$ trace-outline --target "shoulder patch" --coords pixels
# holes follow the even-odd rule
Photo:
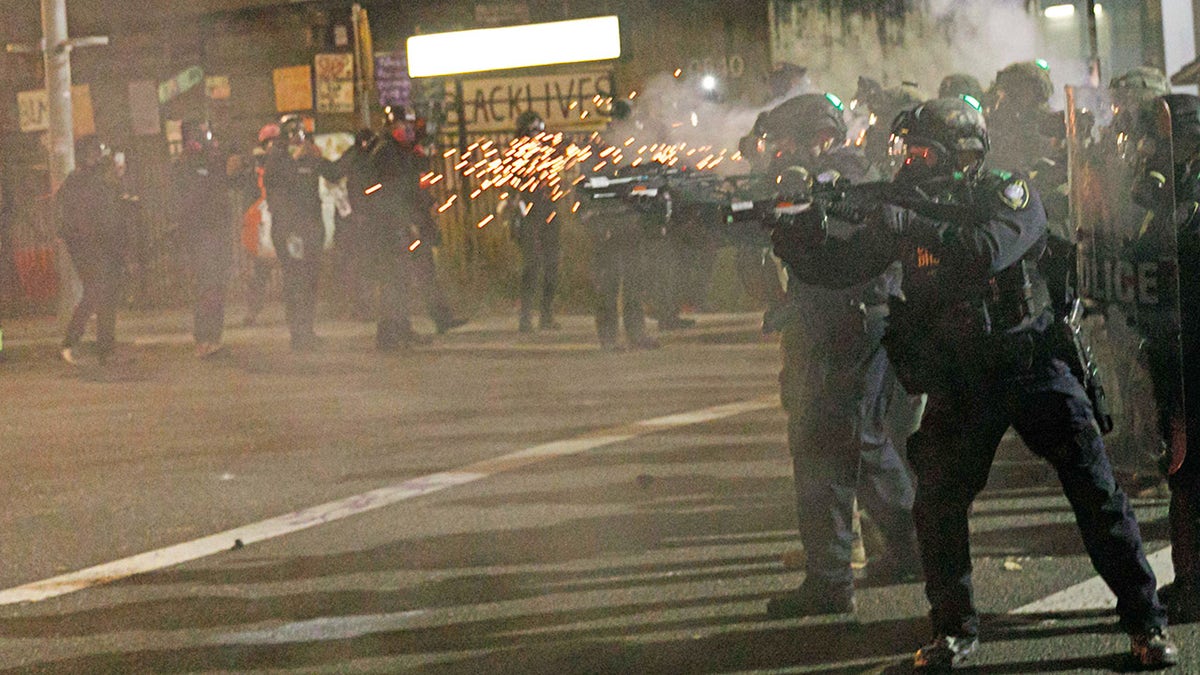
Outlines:
[[[1017,178],[1001,185],[999,193],[1002,202],[1014,210],[1023,210],[1028,206],[1030,198],[1029,189],[1024,179]]]

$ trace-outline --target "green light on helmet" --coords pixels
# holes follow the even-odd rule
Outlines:
[[[1043,59],[1036,59],[1034,62],[1038,67],[1045,71],[1049,71],[1050,66],[1047,60]]]
[[[845,107],[843,101],[839,97],[832,93],[825,93],[824,95],[827,100],[836,108],[840,111],[844,113]]]
[[[961,95],[961,99],[977,111],[982,112],[982,106],[980,101],[974,97],[969,95],[965,94]]]

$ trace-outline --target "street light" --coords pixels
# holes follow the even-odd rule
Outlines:
[[[1076,9],[1074,4],[1057,4],[1046,7],[1043,11],[1043,15],[1048,19],[1066,19],[1071,18],[1075,15]]]
[[[1042,11],[1045,18],[1054,20],[1061,19],[1069,19],[1075,16],[1076,10],[1075,4],[1070,3],[1056,4],[1048,6]],[[1099,17],[1103,12],[1103,7],[1099,4],[1095,4],[1095,12]]]

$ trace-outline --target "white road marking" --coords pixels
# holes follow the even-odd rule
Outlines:
[[[1097,576],[1029,604],[1011,610],[1010,614],[1029,614],[1063,612],[1105,609],[1112,609],[1116,607],[1116,599],[1103,580]],[[1170,582],[1175,577],[1171,560],[1171,546],[1167,547],[1147,556],[1149,562],[1160,585]]]
[[[144,573],[169,567],[226,551],[236,547],[274,538],[377,509],[402,501],[475,481],[548,459],[565,457],[659,431],[778,407],[778,397],[769,397],[717,406],[679,415],[671,415],[604,430],[598,430],[579,437],[546,443],[448,471],[415,478],[401,483],[312,507],[194,540],[0,591],[0,605],[40,601]]]
[[[425,610],[413,610],[394,613],[315,618],[310,620],[288,623],[272,629],[236,633],[219,636],[210,644],[225,645],[251,645],[300,643],[351,639],[367,635],[394,631],[411,625],[411,619],[425,614]]]

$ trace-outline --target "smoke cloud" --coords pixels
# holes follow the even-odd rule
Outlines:
[[[714,102],[696,78],[665,73],[646,84],[634,102],[635,115],[649,121],[640,134],[644,138],[663,135],[654,130],[668,129],[667,140],[736,151],[738,139],[748,133],[759,113],[796,94],[828,90],[850,103],[860,76],[871,77],[887,87],[914,82],[923,99],[935,96],[941,79],[954,72],[975,76],[986,90],[999,70],[1014,62],[1031,60],[1048,55],[1039,53],[1040,19],[1025,10],[1025,0],[916,0],[908,12],[898,17],[894,10],[855,8],[868,6],[817,2],[777,3],[772,50],[775,61],[807,67],[808,76],[784,97],[759,105]],[[1087,67],[1080,59],[1051,58],[1055,93],[1051,103],[1059,108],[1063,105],[1062,84],[1083,82]],[[866,122],[861,116],[848,115],[852,137]]]

